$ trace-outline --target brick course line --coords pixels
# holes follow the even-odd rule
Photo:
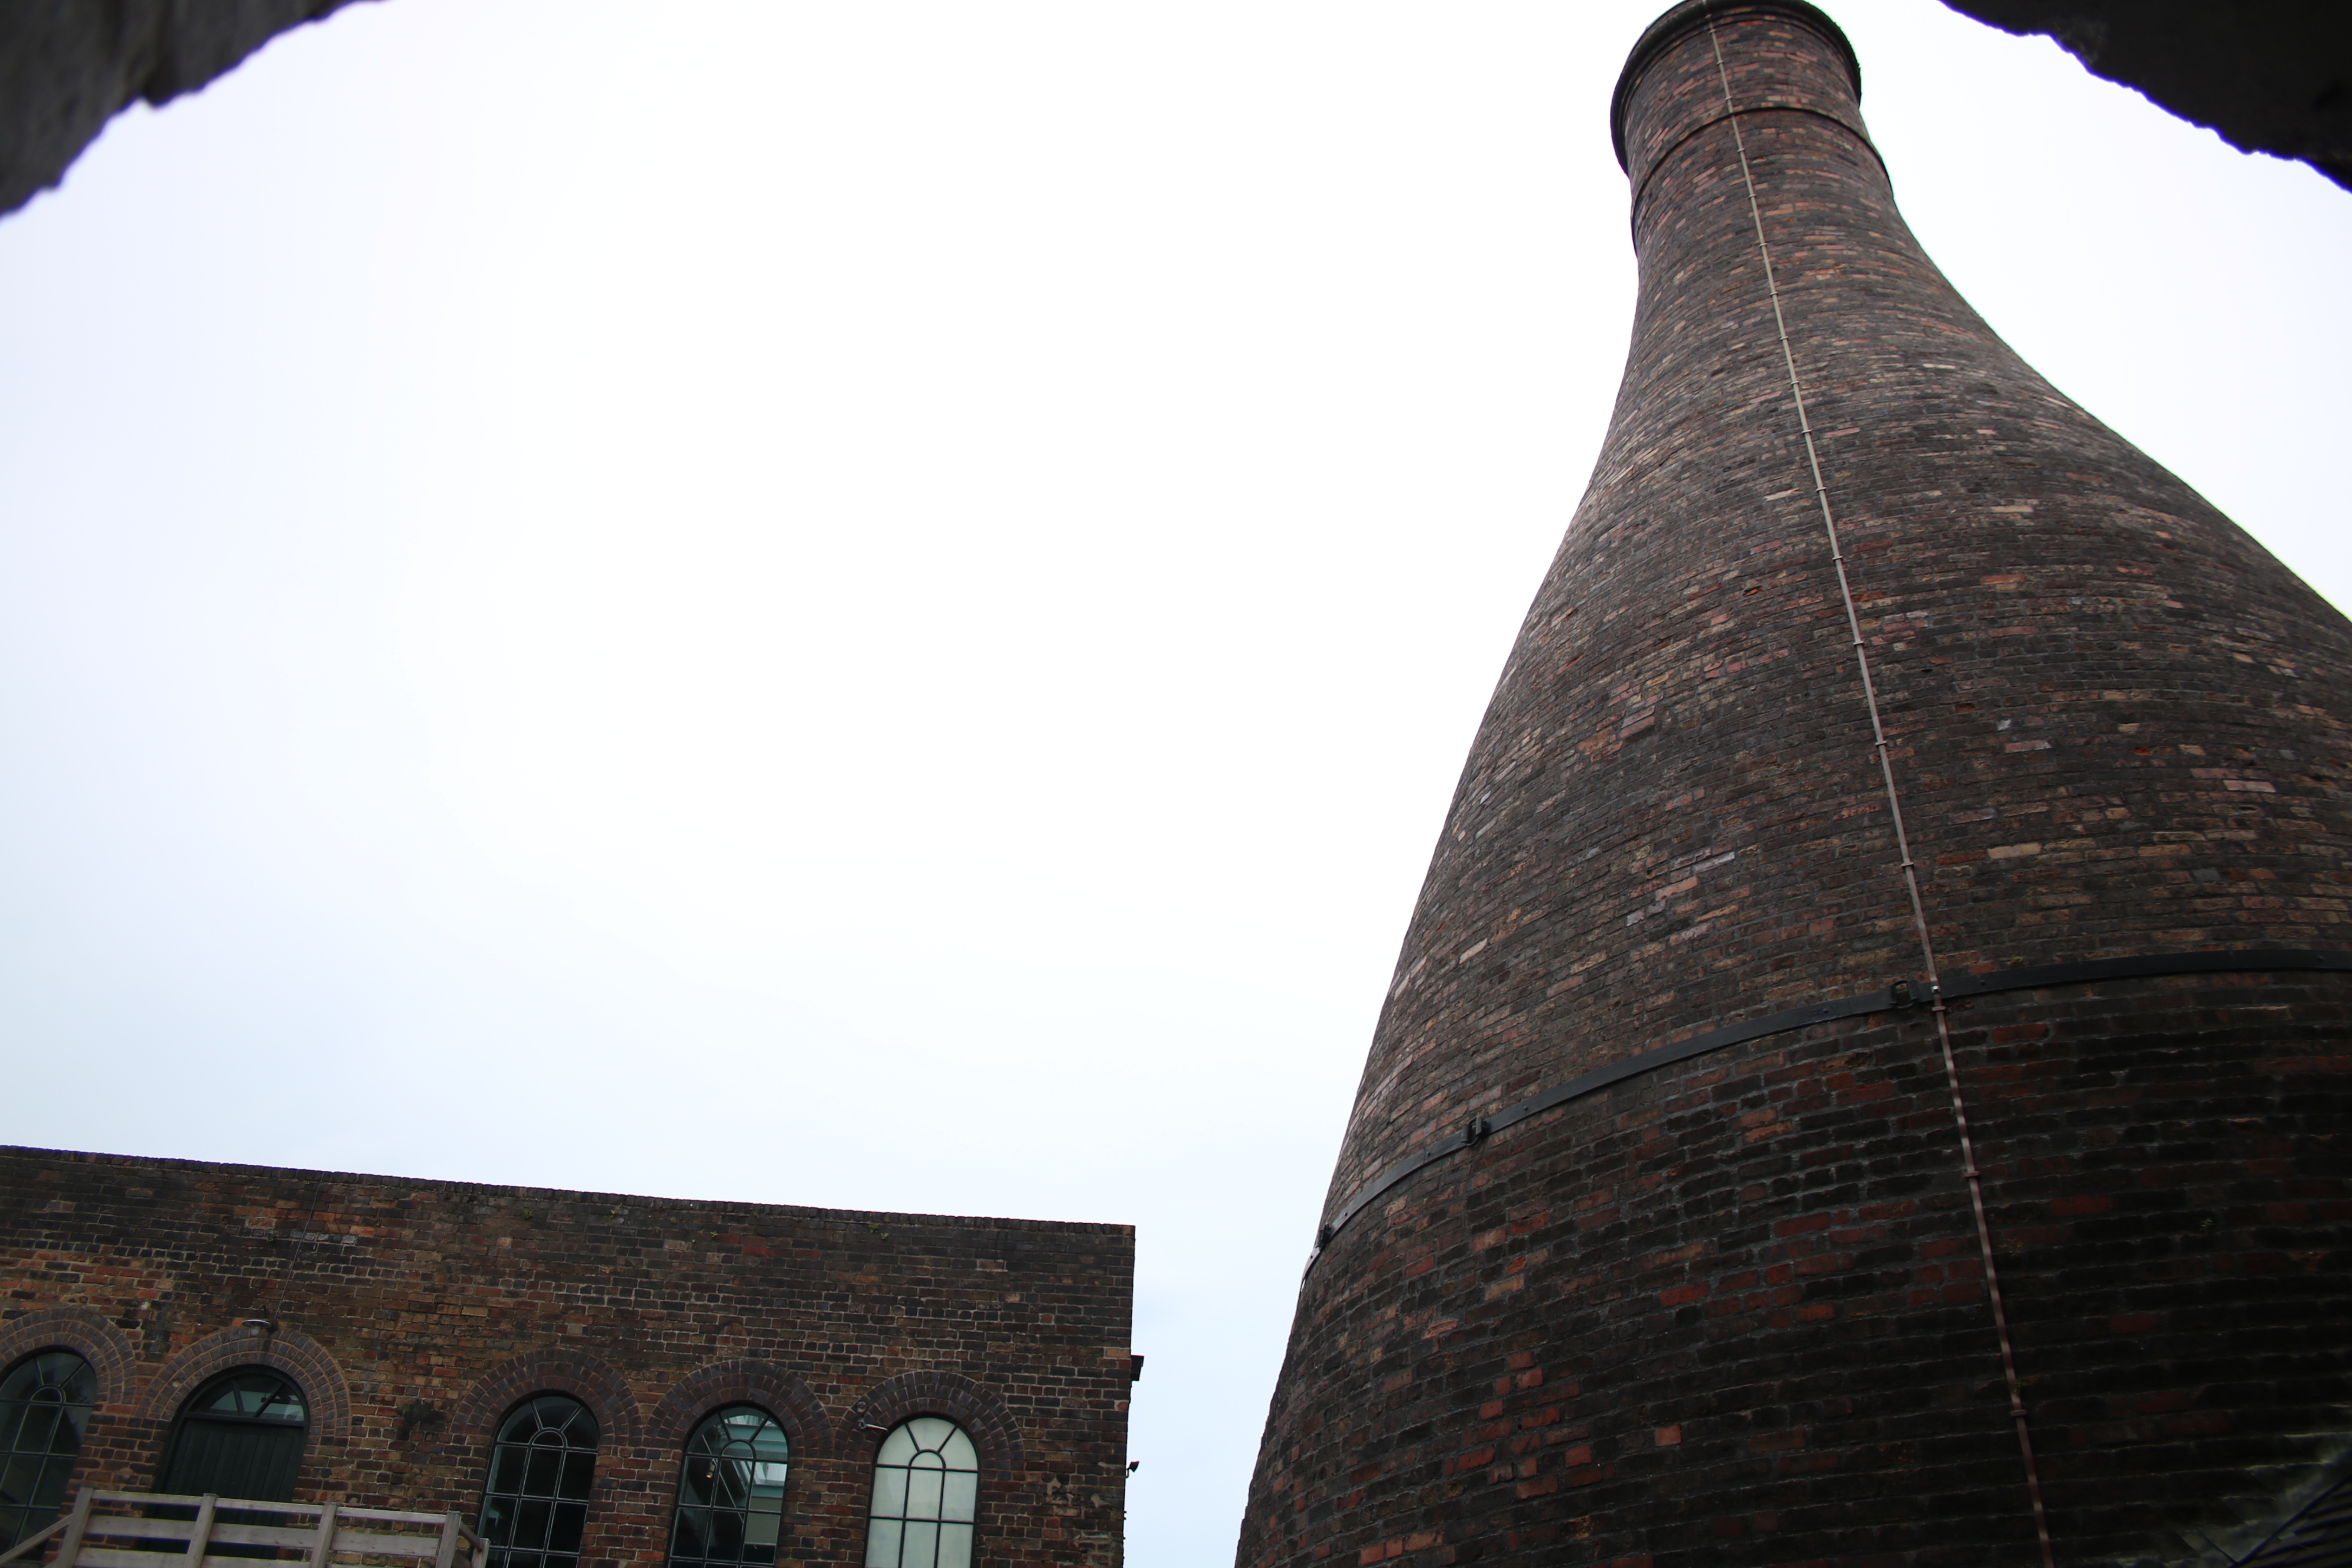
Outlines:
[[[1925,1005],[1939,1010],[1947,1001],[2011,991],[2097,984],[2105,981],[2220,973],[2352,973],[2352,952],[2329,951],[2245,950],[2121,957],[1960,976],[1905,998],[1897,991],[1906,982],[1749,1020],[1652,1047],[1546,1089],[1491,1115],[1473,1117],[1456,1139],[1407,1156],[1374,1175],[1332,1220],[1321,1226],[1302,1272],[1302,1284],[1330,1243],[1362,1211],[1412,1175],[1529,1118],[1616,1084],[1702,1055],[1821,1024]]]
[[[1865,133],[1848,122],[1815,109],[1786,104],[1771,104],[1728,110],[1725,115],[1698,122],[1658,153],[1633,195],[1628,226],[1638,234],[1644,203],[1651,186],[1680,153],[1694,146],[1706,132],[1717,125],[1747,116],[1769,115],[1806,115],[1845,132],[1868,152],[1891,180],[1883,155]]]
[[[1998,1335],[2000,1353],[2043,1567],[2055,1568],[2053,1549],[2016,1365],[2011,1333],[2000,1290],[1993,1245],[1958,1068],[1952,1047],[1948,1009],[1940,992],[1934,942],[1909,843],[1869,658],[1785,321],[1754,180],[1714,16],[1707,15],[1706,28],[1738,161],[1778,338],[1850,633],[1900,859],[1901,869],[1932,994],[1939,1046],[1981,1255],[1988,1305]]]

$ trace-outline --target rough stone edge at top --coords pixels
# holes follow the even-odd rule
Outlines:
[[[67,169],[114,116],[136,100],[158,106],[224,75],[278,34],[329,15],[352,0],[10,0],[0,7],[0,215],[12,212],[61,181]]]
[[[2336,0],[2274,0],[2265,5],[2216,5],[2210,0],[1944,0],[1949,8],[2014,35],[2049,35],[2098,77],[2134,89],[2177,117],[2213,131],[2237,149],[2303,161],[2341,186],[2352,190],[2352,6]]]

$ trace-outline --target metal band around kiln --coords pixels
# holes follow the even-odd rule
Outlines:
[[[1772,1035],[1856,1016],[1984,994],[2116,980],[2205,973],[2320,972],[2352,973],[2352,952],[2294,950],[2238,950],[2124,957],[1949,976],[1936,989],[1922,982],[1898,981],[1886,987],[1769,1015],[1701,1034],[1589,1071],[1487,1116],[1474,1117],[1457,1135],[1397,1161],[1378,1174],[1320,1230],[1306,1267],[1308,1272],[1334,1238],[1360,1212],[1421,1169],[1479,1143],[1492,1133],[1597,1090],[1665,1066]]]

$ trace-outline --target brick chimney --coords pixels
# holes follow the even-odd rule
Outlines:
[[[1906,229],[1860,111],[1860,65],[1834,23],[1798,0],[1693,0],[1664,15],[1633,47],[1612,108],[1640,261],[1640,304],[1621,395],[1596,471],[1502,675],[1445,822],[1380,1020],[1307,1272],[1240,1538],[1244,1568],[1336,1563],[2000,1563],[2235,1560],[2290,1517],[2350,1450],[2347,1142],[2352,626],[2208,502],[2043,382],[1958,297]]]

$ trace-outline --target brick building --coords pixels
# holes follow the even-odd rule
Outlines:
[[[1,1537],[47,1526],[74,1487],[458,1511],[487,1538],[490,1568],[573,1568],[577,1564],[1074,1564],[1114,1568],[1121,1555],[1133,1256],[1132,1227],[704,1203],[24,1150],[0,1150],[0,1441],[8,1447]]]
[[[1239,1547],[1244,1568],[1385,1563],[2225,1564],[2289,1539],[2352,1463],[2352,1159],[2346,1137],[2352,993],[2352,626],[2210,504],[2044,383],[1956,294],[1906,230],[1859,109],[1861,68],[1835,24],[1801,0],[1689,0],[1654,23],[1626,62],[1611,118],[1631,183],[1640,300],[1621,397],[1589,490],[1521,628],[1451,806],[1370,1051],[1272,1401]]]

